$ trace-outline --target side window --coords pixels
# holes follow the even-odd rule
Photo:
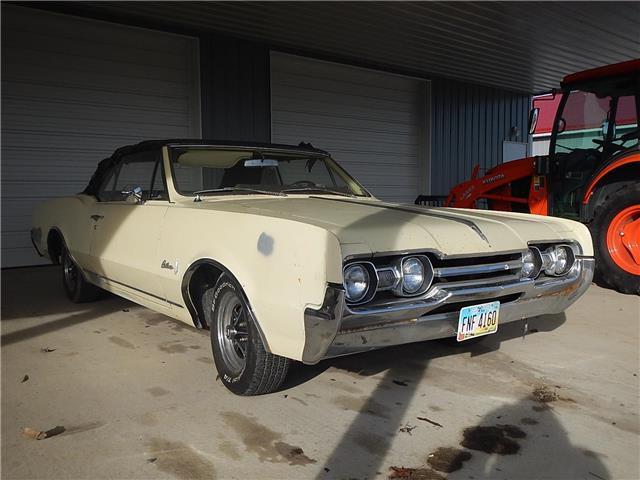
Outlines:
[[[169,200],[168,194],[166,186],[166,178],[164,172],[164,166],[161,155],[156,165],[155,171],[153,175],[153,181],[149,197],[150,200]]]
[[[131,195],[122,192],[132,191],[138,186],[142,191],[142,200],[149,200],[168,199],[163,177],[161,155],[160,150],[153,150],[134,153],[123,156],[114,169],[107,177],[101,188],[98,196],[101,201],[127,201]]]
[[[98,201],[112,201],[114,193],[114,185],[116,173],[118,169],[118,165],[111,167],[109,171],[106,174],[97,194]]]

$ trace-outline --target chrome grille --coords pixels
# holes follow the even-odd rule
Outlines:
[[[376,295],[362,307],[358,307],[354,309],[396,305],[423,300],[434,301],[444,295],[452,294],[454,298],[459,292],[494,287],[502,287],[518,285],[521,279],[522,259],[522,252],[514,253],[482,256],[450,258],[439,258],[434,255],[427,254],[433,267],[433,280],[429,289],[423,294],[412,297],[400,297],[394,293],[393,288],[400,280],[400,273],[392,267],[393,259],[383,258],[374,260],[378,281]]]
[[[517,253],[518,259],[507,259],[495,262],[479,263],[474,263],[467,265],[441,266],[434,268],[434,285],[439,284],[446,288],[466,287],[490,283],[500,283],[518,281],[522,267],[521,255]],[[489,259],[485,258],[483,260],[490,260],[490,256]]]

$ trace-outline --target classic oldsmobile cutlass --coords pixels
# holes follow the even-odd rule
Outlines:
[[[236,394],[249,395],[275,391],[281,384],[293,359],[312,365],[323,359],[391,345],[449,337],[464,340],[497,331],[498,325],[542,314],[560,313],[582,295],[591,282],[594,264],[591,238],[585,225],[568,220],[511,213],[430,208],[380,202],[323,151],[303,144],[297,147],[271,144],[237,144],[192,140],[148,141],[121,148],[101,162],[83,193],[46,202],[35,211],[32,238],[36,250],[62,266],[64,287],[70,299],[77,302],[93,300],[101,288],[199,328],[210,328],[214,361],[224,384]]]

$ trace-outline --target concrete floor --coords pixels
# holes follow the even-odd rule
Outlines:
[[[386,478],[392,466],[427,468],[427,456],[439,447],[460,447],[465,428],[509,424],[520,426],[526,436],[515,440],[521,449],[514,455],[488,454],[474,449],[461,469],[444,475],[451,479],[514,478],[599,479],[639,479],[639,299],[594,287],[565,314],[528,321],[531,333],[522,339],[523,323],[506,325],[479,345],[453,348],[439,342],[416,344],[321,363],[314,367],[297,366],[283,391],[262,397],[242,398],[232,395],[216,379],[207,332],[199,331],[113,296],[92,304],[74,305],[64,298],[58,270],[53,267],[2,271],[2,478]],[[21,427],[48,430],[60,425],[66,429],[62,434],[38,441],[23,437]],[[560,398],[547,404],[536,401],[531,394],[542,383]],[[420,478],[439,478],[427,469]]]

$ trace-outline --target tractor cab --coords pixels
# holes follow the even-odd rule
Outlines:
[[[477,165],[468,180],[453,187],[443,204],[448,207],[493,209],[562,217],[580,221],[587,225],[592,235],[596,262],[596,279],[622,292],[640,294],[640,159],[638,118],[640,114],[640,58],[572,74],[565,77],[556,91],[546,97],[557,105],[554,121],[544,125],[544,132],[551,132],[548,155],[524,158],[499,164],[479,177]],[[540,110],[535,108],[531,111],[529,133],[534,134]],[[429,197],[420,196],[415,203],[424,204]]]
[[[638,149],[639,136],[638,117],[640,106],[640,77],[637,65],[627,65],[628,68],[619,68],[621,64],[568,75],[561,84],[561,97],[553,125],[548,159],[540,159],[536,166],[537,174],[546,177],[548,194],[548,214],[577,220],[581,220],[581,205],[595,173],[630,150]],[[617,72],[611,67],[618,67]]]

